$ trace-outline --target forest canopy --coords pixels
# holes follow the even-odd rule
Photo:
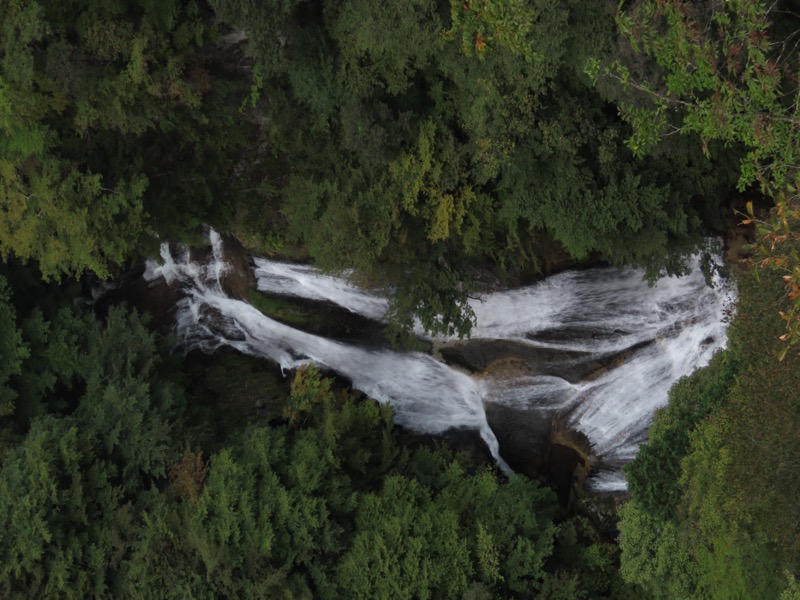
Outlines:
[[[477,468],[446,448],[405,444],[402,432],[393,426],[391,408],[339,391],[312,366],[298,370],[279,415],[229,427],[219,436],[201,403],[188,401],[181,365],[137,314],[115,306],[103,318],[52,295],[53,286],[19,287],[10,295],[6,280],[22,276],[16,269],[0,279],[0,317],[10,337],[4,338],[0,432],[0,589],[3,597],[139,597],[192,598],[489,597],[510,592],[526,598],[565,586],[601,594],[623,585],[613,572],[615,546],[600,539],[586,521],[565,516],[552,491],[525,477],[501,478],[491,468]]]
[[[466,334],[472,322],[467,300],[476,267],[489,266],[500,274],[534,274],[550,267],[557,247],[578,261],[591,257],[617,265],[643,265],[652,276],[678,272],[707,235],[724,229],[726,200],[736,177],[737,151],[711,146],[704,157],[700,143],[671,140],[636,161],[625,142],[632,134],[610,96],[595,88],[583,70],[592,56],[608,60],[617,40],[612,10],[602,2],[386,2],[196,2],[72,4],[5,0],[2,86],[3,190],[0,254],[35,260],[45,277],[80,274],[85,267],[104,277],[138,253],[152,251],[156,236],[191,239],[194,226],[204,221],[277,246],[299,242],[320,267],[336,270],[352,268],[369,284],[392,290],[395,321],[408,325],[416,315],[428,330]],[[229,26],[243,27],[241,46],[230,43]]]
[[[222,18],[247,29],[247,45],[272,123],[270,138],[287,163],[282,203],[289,238],[304,244],[318,265],[332,269],[353,267],[372,284],[392,286],[397,319],[407,322],[415,313],[429,330],[466,333],[470,324],[466,300],[474,265],[489,264],[501,272],[535,272],[551,259],[543,249],[553,240],[577,260],[593,256],[611,263],[647,266],[651,275],[681,272],[683,258],[700,246],[704,236],[725,226],[722,207],[735,179],[735,153],[715,147],[713,161],[706,160],[698,143],[663,144],[655,156],[636,161],[624,141],[632,134],[609,99],[595,89],[583,70],[589,57],[607,57],[616,39],[613,14],[605,3],[565,2],[455,2],[448,4],[422,0],[411,3],[331,2],[218,2],[212,3]]]
[[[0,0],[0,594],[7,597],[565,598],[798,598],[797,398],[800,333],[800,204],[798,88],[800,13],[792,0],[628,0],[101,0]],[[192,244],[208,225],[239,238],[251,251],[310,261],[326,271],[352,270],[358,281],[389,296],[392,326],[407,333],[417,318],[429,333],[468,335],[474,319],[467,301],[483,282],[520,283],[570,265],[641,266],[649,279],[684,272],[688,259],[743,219],[754,242],[737,278],[741,294],[728,349],[675,387],[627,474],[631,499],[621,505],[618,541],[560,504],[546,485],[473,463],[444,444],[422,443],[394,425],[391,409],[352,395],[311,366],[297,371],[290,387],[258,378],[273,410],[252,420],[221,392],[146,317],[124,303],[88,301],[86,288],[130,273],[164,241]],[[216,365],[230,379],[245,378],[240,355]]]

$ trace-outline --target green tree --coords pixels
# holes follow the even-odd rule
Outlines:
[[[0,578],[4,596],[22,598],[31,596],[77,598],[106,595],[109,591],[110,571],[119,556],[119,534],[125,527],[126,517],[121,491],[114,483],[115,468],[97,455],[96,437],[84,431],[79,435],[79,423],[73,418],[47,417],[36,421],[22,443],[7,454],[0,472],[0,552],[2,556]]]
[[[619,543],[621,551],[620,572],[626,581],[639,585],[650,598],[707,598],[707,591],[701,580],[701,570],[692,555],[691,546],[685,538],[685,534],[671,521],[663,521],[650,515],[635,499],[624,504],[619,510],[620,516],[619,528],[620,532]]]
[[[80,351],[78,335],[90,321],[87,314],[70,306],[71,289],[42,283],[34,271],[19,264],[0,265],[13,291],[8,307],[14,315],[25,351],[19,371],[9,379],[8,384],[15,397],[15,410],[8,420],[9,425],[16,433],[24,433],[33,419],[49,412],[64,412],[70,399],[69,392],[57,399],[50,395],[59,383],[66,389],[71,389]]]
[[[675,133],[697,134],[707,155],[712,141],[742,146],[746,153],[740,162],[739,190],[755,184],[775,203],[774,215],[768,219],[758,218],[749,204],[747,223],[758,222],[759,238],[755,246],[761,266],[779,269],[785,278],[788,307],[782,314],[788,326],[783,338],[788,344],[779,357],[800,341],[800,271],[798,251],[798,165],[800,145],[796,102],[798,60],[790,49],[797,24],[796,16],[773,3],[743,0],[712,4],[646,0],[635,2],[619,12],[616,22],[636,55],[632,60],[616,60],[602,69],[598,59],[588,69],[596,76],[601,75],[619,82],[629,95],[621,104],[621,113],[635,128],[627,143],[636,155],[643,155],[657,140]],[[643,74],[642,63],[650,62],[650,70]]]
[[[346,595],[356,598],[416,598],[459,597],[467,587],[472,574],[468,543],[459,527],[458,514],[432,502],[428,491],[416,481],[397,475],[386,477],[380,494],[371,494],[361,497],[356,517],[357,533],[348,551],[342,559],[338,574],[339,582]]]
[[[224,200],[218,198],[213,211],[210,198],[231,172],[243,140],[233,125],[233,113],[223,114],[219,100],[236,95],[211,54],[205,51],[215,34],[197,2],[137,2],[122,0],[103,3],[4,0],[1,5],[3,34],[0,67],[0,227],[0,256],[36,260],[45,278],[79,274],[87,267],[102,277],[140,250],[154,247],[154,233],[188,232],[201,218],[225,219]],[[173,176],[168,187],[162,179],[168,172]],[[176,225],[176,213],[182,213],[182,225]]]
[[[670,391],[669,404],[657,412],[648,431],[648,442],[640,447],[636,457],[625,469],[630,493],[635,498],[640,509],[656,519],[665,522],[675,517],[675,511],[681,499],[681,489],[678,484],[681,474],[681,461],[689,450],[689,436],[696,426],[709,414],[720,406],[726,399],[736,371],[735,362],[730,353],[723,352],[716,355],[708,366],[677,382]]]
[[[86,349],[81,355],[77,373],[86,389],[74,414],[90,430],[95,432],[104,445],[104,453],[120,467],[119,477],[125,491],[130,491],[140,486],[143,477],[164,478],[168,458],[172,455],[180,438],[179,422],[184,408],[183,392],[171,379],[170,371],[172,366],[164,363],[154,335],[149,331],[136,313],[129,314],[123,307],[115,307],[110,310],[103,324],[91,319],[81,341]]]
[[[553,492],[520,476],[504,482],[488,467],[474,472],[444,448],[400,448],[402,437],[391,427],[391,411],[368,400],[356,401],[349,395],[333,391],[331,383],[310,365],[297,372],[289,401],[294,417],[290,425],[251,424],[206,462],[189,452],[173,468],[173,481],[166,495],[153,490],[139,497],[141,519],[120,568],[119,583],[126,596],[141,597],[163,588],[163,597],[388,597],[490,597],[512,593],[522,597],[557,596],[558,583],[565,581],[578,598],[585,588],[605,593],[608,583],[589,584],[581,569],[599,580],[608,576],[608,562],[594,549],[576,560],[578,529],[554,524],[558,511]]]
[[[13,306],[9,304],[10,296],[7,281],[0,275],[0,330],[4,331],[0,345],[0,386],[0,417],[6,416],[14,412],[14,401],[17,395],[14,389],[8,386],[9,379],[20,373],[23,360],[27,357],[27,349],[16,323],[16,314]]]
[[[691,594],[712,598],[753,597],[778,597],[788,584],[783,573],[794,574],[797,563],[797,531],[786,524],[794,520],[797,510],[794,466],[798,459],[795,445],[786,443],[799,423],[795,389],[799,386],[796,355],[779,362],[774,359],[781,324],[770,313],[781,295],[781,280],[773,275],[756,280],[748,271],[738,276],[739,308],[729,330],[729,348],[707,368],[678,383],[670,393],[670,404],[655,417],[649,443],[630,469],[632,499],[620,512],[621,575],[651,593],[687,597]]]
[[[598,255],[615,264],[635,263],[649,266],[652,273],[681,271],[683,259],[699,246],[708,225],[719,226],[719,195],[711,194],[695,207],[693,199],[730,179],[726,170],[705,168],[678,150],[660,159],[635,164],[623,142],[627,132],[601,95],[592,90],[580,64],[589,55],[609,51],[614,22],[602,3],[553,2],[452,2],[449,16],[440,3],[429,1],[371,3],[362,1],[307,3],[216,0],[213,5],[223,19],[248,28],[248,47],[270,99],[259,107],[270,119],[270,145],[284,160],[280,194],[289,240],[304,243],[319,266],[333,271],[352,267],[367,283],[390,291],[394,321],[408,328],[416,316],[429,331],[465,335],[472,323],[467,301],[476,264],[492,264],[499,271],[537,270],[543,264],[542,248],[555,240],[577,259]],[[479,59],[472,50],[479,40]]]
[[[154,483],[165,480],[165,467],[185,439],[181,426],[182,390],[176,385],[174,366],[164,362],[154,334],[147,330],[140,317],[120,307],[111,309],[103,322],[73,303],[64,289],[39,283],[28,289],[22,283],[31,269],[9,268],[9,279],[18,283],[10,299],[4,277],[0,277],[3,295],[0,315],[8,326],[4,338],[16,344],[17,355],[2,363],[14,367],[1,389],[14,395],[17,405],[13,413],[5,417],[12,435],[0,459],[0,556],[0,593],[9,597],[101,597],[113,594],[124,560],[141,534],[136,523],[144,506],[157,505],[158,491],[145,491]],[[40,301],[38,307],[28,304],[30,298]]]

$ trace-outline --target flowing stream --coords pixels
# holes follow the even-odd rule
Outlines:
[[[533,286],[488,294],[472,303],[477,319],[469,344],[505,340],[521,348],[563,355],[562,367],[551,369],[524,368],[503,376],[470,376],[424,353],[371,350],[306,333],[270,319],[244,301],[232,299],[223,292],[219,280],[227,270],[219,234],[210,231],[212,251],[205,265],[190,261],[188,250],[173,252],[166,243],[161,250],[163,264],[150,261],[144,277],[151,282],[162,277],[185,292],[177,307],[176,328],[182,346],[210,352],[225,344],[248,354],[268,358],[288,370],[311,361],[349,378],[357,388],[379,402],[392,404],[397,423],[419,432],[437,434],[454,427],[477,429],[500,466],[508,472],[495,436],[488,424],[484,404],[490,402],[521,410],[563,415],[568,425],[586,435],[606,469],[593,478],[590,485],[597,490],[624,489],[625,483],[618,467],[633,458],[655,410],[666,403],[669,387],[679,378],[706,364],[714,352],[726,344],[726,315],[733,302],[733,291],[719,279],[709,288],[696,264],[690,276],[663,279],[649,288],[639,270],[594,269],[561,273]],[[330,302],[371,319],[382,320],[387,310],[387,300],[356,287],[347,278],[324,275],[309,267],[255,258],[255,274],[260,292]],[[580,380],[565,374],[604,358],[604,365]],[[437,344],[458,344],[454,339],[436,338]]]

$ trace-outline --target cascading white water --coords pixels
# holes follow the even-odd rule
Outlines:
[[[473,340],[511,340],[526,346],[579,353],[587,357],[619,356],[613,367],[602,370],[589,381],[570,382],[552,375],[522,375],[511,378],[485,378],[481,383],[481,395],[484,400],[525,410],[567,413],[569,425],[586,434],[605,465],[620,466],[633,458],[656,409],[666,404],[668,390],[677,379],[708,363],[712,355],[726,343],[726,315],[733,302],[734,291],[716,277],[712,288],[706,284],[696,260],[690,276],[665,278],[649,288],[639,270],[594,269],[561,273],[534,286],[487,295],[471,304],[478,321],[471,334]],[[387,301],[362,290],[343,279],[321,275],[311,268],[256,259],[259,290],[328,301],[375,320],[384,317]],[[605,490],[624,489],[625,481],[618,469],[602,473],[592,481],[593,488]]]
[[[376,320],[382,320],[387,313],[388,303],[386,299],[369,293],[355,285],[345,277],[336,277],[324,274],[312,267],[266,260],[261,258],[255,258],[255,273],[258,289],[266,293],[278,294],[332,302],[354,313]]]
[[[167,243],[161,246],[162,265],[150,260],[144,276],[150,282],[162,277],[171,285],[180,286],[186,294],[177,305],[176,328],[181,345],[210,352],[225,344],[247,354],[271,359],[287,370],[312,362],[341,374],[350,379],[355,387],[381,403],[393,405],[396,422],[418,432],[437,434],[454,427],[477,429],[502,469],[511,471],[500,456],[497,440],[488,425],[477,383],[470,377],[448,367],[423,353],[397,353],[385,350],[371,351],[299,331],[269,318],[245,302],[230,298],[222,291],[220,280],[227,268],[222,256],[222,240],[216,232],[211,231],[212,256],[205,265],[190,262],[188,251],[175,258]]]
[[[552,374],[473,378],[424,354],[369,350],[302,332],[268,318],[245,302],[229,298],[218,283],[226,270],[220,236],[212,230],[209,235],[213,252],[205,265],[192,262],[186,250],[174,255],[167,245],[162,246],[163,265],[150,262],[144,277],[149,280],[163,277],[186,292],[177,309],[177,332],[183,345],[210,351],[226,344],[248,354],[269,358],[288,370],[311,361],[341,374],[376,401],[393,404],[396,422],[419,432],[438,433],[457,426],[478,429],[502,468],[507,469],[499,454],[498,443],[486,420],[484,400],[522,410],[565,414],[569,425],[586,434],[604,465],[611,467],[592,480],[593,488],[605,490],[624,489],[625,481],[617,467],[633,458],[655,410],[666,403],[668,389],[677,379],[706,364],[715,351],[725,345],[726,313],[733,300],[733,292],[717,279],[714,288],[707,286],[696,264],[691,276],[663,279],[649,288],[638,270],[593,269],[563,273],[531,287],[488,294],[471,304],[478,320],[471,340],[512,340],[519,345],[565,352],[566,361],[580,362],[598,357],[619,357],[585,381],[569,381]],[[326,276],[309,267],[256,259],[255,273],[260,291],[332,302],[371,319],[382,320],[389,305],[385,299],[358,288],[345,278]]]
[[[487,337],[498,331],[531,345],[584,352],[590,356],[617,355],[622,358],[589,381],[561,385],[561,390],[553,390],[552,377],[534,377],[518,382],[517,394],[527,398],[528,404],[534,406],[560,398],[570,425],[588,437],[595,452],[606,466],[619,466],[633,459],[656,409],[666,404],[669,389],[679,378],[708,363],[712,355],[726,344],[727,314],[733,303],[734,291],[716,277],[713,288],[707,285],[696,261],[692,273],[685,277],[661,279],[653,288],[642,282],[642,273],[632,268],[621,272],[605,268],[566,273],[552,278],[545,285],[488,297],[484,304],[474,306],[479,320],[476,335]],[[590,484],[597,490],[625,489],[624,479],[618,470],[594,479]],[[497,393],[490,387],[485,395],[488,400],[504,404],[506,399],[501,386]],[[524,309],[536,305],[535,311]]]

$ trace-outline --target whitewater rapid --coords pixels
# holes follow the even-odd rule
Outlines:
[[[498,442],[488,423],[477,384],[472,378],[437,361],[429,355],[417,352],[399,353],[383,350],[367,350],[300,331],[269,318],[246,302],[228,297],[221,288],[220,280],[228,268],[222,255],[222,239],[213,229],[210,233],[212,252],[207,264],[191,262],[188,251],[182,251],[176,258],[167,243],[161,246],[162,264],[149,260],[144,276],[149,282],[163,277],[168,284],[181,287],[185,295],[177,304],[176,329],[181,345],[210,353],[225,344],[247,354],[270,359],[286,370],[312,363],[330,369],[350,379],[354,387],[379,402],[392,404],[397,424],[422,433],[438,434],[456,426],[478,430],[502,470],[511,471],[500,455]]]
[[[484,295],[471,303],[477,319],[471,341],[508,340],[524,346],[559,351],[588,360],[616,355],[621,358],[586,381],[569,381],[552,374],[475,378],[447,366],[427,354],[369,350],[303,332],[268,318],[245,302],[230,298],[222,291],[219,280],[227,270],[218,233],[210,231],[211,255],[205,264],[193,263],[187,251],[173,252],[168,245],[161,246],[162,263],[149,262],[145,278],[151,281],[161,277],[184,290],[184,298],[179,302],[176,329],[183,346],[210,352],[224,344],[249,354],[269,358],[288,370],[311,361],[349,378],[357,388],[379,402],[392,404],[397,423],[423,433],[439,433],[456,426],[478,430],[503,469],[507,469],[495,436],[487,422],[484,401],[524,410],[557,412],[565,416],[568,425],[587,435],[594,452],[608,468],[592,480],[592,487],[603,490],[625,489],[625,482],[618,467],[633,459],[655,411],[666,403],[668,390],[677,379],[708,363],[712,355],[726,344],[727,317],[734,300],[734,291],[719,277],[708,287],[696,259],[688,276],[665,278],[649,288],[638,269],[593,269],[561,273],[533,286]],[[256,258],[254,272],[260,292],[330,302],[370,319],[383,320],[390,305],[386,299],[359,288],[347,276],[333,277],[309,267]],[[454,342],[452,338],[439,337],[438,343]]]

